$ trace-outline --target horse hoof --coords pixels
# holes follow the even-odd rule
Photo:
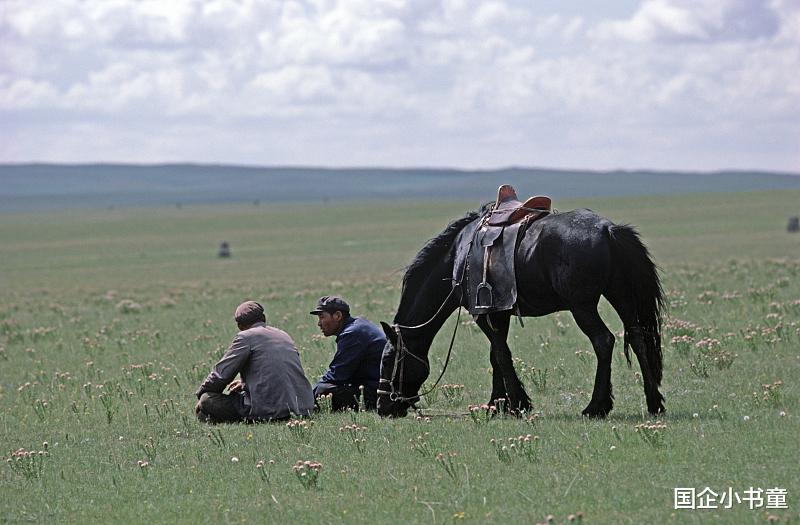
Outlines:
[[[665,413],[666,411],[665,407],[662,405],[660,403],[657,407],[651,408],[649,406],[648,410],[649,414],[654,415],[659,415]]]
[[[610,412],[612,408],[605,408],[587,407],[582,411],[582,415],[586,417],[600,419],[604,419]]]
[[[488,406],[494,409],[492,412],[492,416],[500,414],[509,415],[520,418],[532,411],[532,405],[529,403],[520,403],[515,407],[511,407],[504,397],[489,401]]]

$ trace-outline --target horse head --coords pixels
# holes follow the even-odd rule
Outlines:
[[[470,212],[465,217],[451,222],[442,233],[428,241],[407,268],[403,278],[400,301],[392,326],[382,322],[383,329],[387,337],[387,342],[382,355],[377,407],[381,416],[403,417],[419,398],[420,388],[429,375],[428,353],[435,336],[447,318],[460,304],[460,287],[453,284],[454,251],[460,235],[469,223],[477,224],[478,212]]]
[[[378,414],[384,417],[406,417],[409,408],[420,399],[418,393],[429,373],[429,366],[426,352],[422,355],[413,338],[409,338],[399,327],[393,327],[384,322],[380,322],[387,338],[381,361],[377,406]]]

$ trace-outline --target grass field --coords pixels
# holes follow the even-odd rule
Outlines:
[[[477,203],[386,202],[365,204],[199,207],[0,215],[0,456],[26,449],[0,466],[0,521],[57,523],[513,523],[564,522],[582,512],[582,523],[799,523],[800,471],[797,467],[800,365],[800,235],[785,233],[786,218],[799,213],[800,191],[712,194],[554,202],[557,208],[589,207],[615,221],[636,224],[659,264],[670,305],[663,335],[665,351],[664,392],[668,412],[656,421],[647,415],[637,367],[626,368],[619,339],[613,368],[616,408],[604,422],[579,417],[591,394],[595,361],[590,345],[567,312],[513,326],[509,341],[537,413],[526,419],[468,417],[466,405],[487,402],[491,384],[487,342],[469,318],[464,316],[444,388],[427,401],[429,417],[385,421],[370,413],[318,415],[308,429],[276,424],[207,427],[193,420],[193,391],[234,336],[233,310],[244,298],[263,300],[270,323],[288,331],[298,344],[307,375],[313,379],[324,370],[333,352],[333,340],[321,338],[308,311],[320,295],[338,292],[350,300],[354,313],[375,321],[392,319],[403,269],[424,242]],[[745,493],[748,488],[786,489],[787,510],[749,507],[746,501],[714,510],[673,510],[673,489],[678,487]],[[300,459],[322,463],[316,484],[302,483],[291,467]],[[432,347],[432,369],[437,373],[448,342],[443,334]],[[600,311],[615,334],[622,327],[605,302]],[[230,242],[233,258],[221,261],[214,256],[221,240]],[[508,450],[509,438],[532,435]]]

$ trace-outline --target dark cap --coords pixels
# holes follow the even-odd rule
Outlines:
[[[264,316],[264,310],[261,304],[254,301],[246,301],[239,305],[236,309],[234,316],[236,322],[241,325],[252,325],[252,324],[263,320]]]
[[[316,315],[323,312],[333,313],[337,311],[341,311],[345,314],[349,314],[350,308],[347,302],[339,296],[323,296],[318,301],[314,310],[309,313],[312,315]]]

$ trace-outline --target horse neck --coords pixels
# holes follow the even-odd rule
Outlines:
[[[404,337],[417,341],[416,346],[426,353],[436,334],[440,330],[451,313],[455,310],[459,303],[459,292],[452,289],[452,257],[448,257],[429,272],[423,283],[415,287],[408,286],[404,289],[401,297],[400,306],[394,322],[399,325],[407,327],[420,327],[414,330],[405,330]]]

